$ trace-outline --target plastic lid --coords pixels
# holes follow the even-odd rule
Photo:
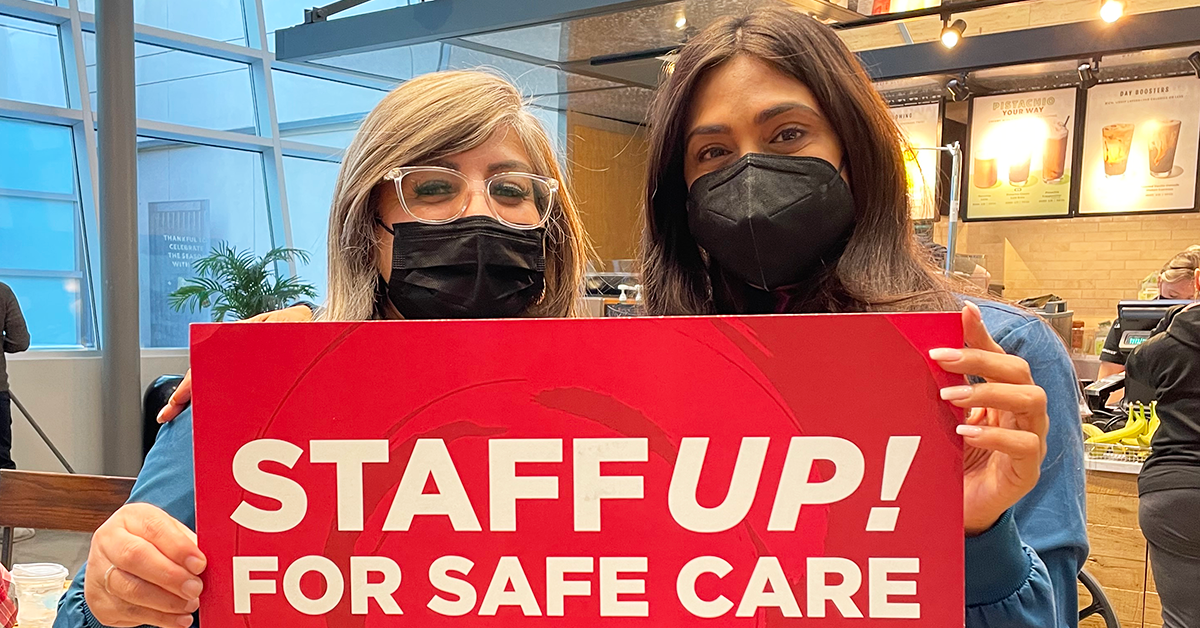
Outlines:
[[[65,580],[69,573],[66,567],[55,563],[31,563],[27,564],[15,564],[10,572],[15,580],[28,582],[33,581],[42,581]]]

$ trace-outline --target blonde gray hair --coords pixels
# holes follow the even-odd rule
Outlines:
[[[443,158],[481,146],[496,132],[514,132],[522,142],[536,174],[559,180],[560,189],[547,226],[544,298],[524,312],[528,317],[570,317],[579,315],[582,280],[590,248],[571,193],[546,132],[525,105],[517,88],[501,77],[481,71],[447,71],[428,74],[406,82],[385,96],[363,121],[342,162],[333,197],[328,234],[328,296],[320,318],[337,321],[370,319],[375,311],[379,272],[376,262],[380,239],[376,227],[378,194],[383,176],[392,168]]]

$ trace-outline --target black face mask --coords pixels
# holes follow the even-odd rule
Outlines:
[[[446,224],[434,225],[415,222],[395,223],[389,231],[394,236],[392,270],[387,286],[388,297],[403,317],[409,319],[503,318],[517,316],[542,297],[545,285],[544,228],[521,230],[506,226],[487,216],[470,216]]]
[[[812,277],[840,254],[854,226],[855,208],[849,188],[840,175],[840,170],[820,158],[747,154],[732,164],[698,178],[690,187],[688,198],[688,225],[695,240],[725,272],[753,287],[771,291],[801,283]]]

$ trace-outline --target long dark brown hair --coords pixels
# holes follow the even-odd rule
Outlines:
[[[910,220],[901,134],[855,56],[828,27],[794,10],[767,7],[744,16],[719,19],[683,47],[671,73],[660,88],[650,112],[650,146],[644,215],[646,224],[640,254],[646,307],[650,315],[729,313],[723,297],[727,284],[719,271],[710,265],[688,229],[686,205],[688,191],[683,166],[688,108],[700,79],[715,67],[740,54],[758,58],[809,87],[841,143],[853,190],[856,218],[854,230],[841,257],[785,308],[790,312],[943,311],[961,307],[949,282],[936,273],[926,253],[918,249]]]

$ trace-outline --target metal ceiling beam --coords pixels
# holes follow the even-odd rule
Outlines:
[[[1125,16],[1117,24],[1107,24],[1098,19],[1067,24],[963,38],[955,48],[947,49],[939,41],[857,52],[874,81],[926,75],[949,74],[992,67],[1070,59],[1083,59],[1101,55],[1200,44],[1200,7],[1187,8]]]
[[[276,31],[276,59],[295,62],[410,45],[613,13],[664,4],[670,0],[523,0],[505,3],[503,9],[498,9],[495,0],[437,0],[365,14],[300,25]]]

